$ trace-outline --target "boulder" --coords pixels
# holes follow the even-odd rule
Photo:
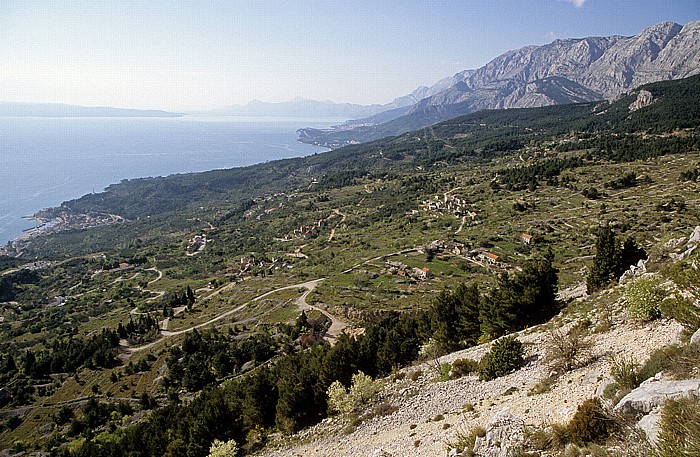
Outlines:
[[[656,381],[644,383],[621,399],[614,409],[617,412],[637,414],[648,414],[655,408],[660,407],[666,400],[694,396],[700,396],[700,379],[693,379],[691,380],[669,381]]]
[[[512,415],[506,410],[502,410],[495,415],[488,423],[486,427],[486,432],[484,436],[476,438],[473,450],[473,455],[481,457],[511,457],[518,454],[521,451],[524,440],[525,424],[523,420]]]
[[[605,390],[610,386],[615,384],[616,382],[614,378],[612,377],[607,377],[600,382],[596,389],[595,393],[595,397],[601,398],[601,400],[604,396]]]
[[[693,232],[690,236],[688,240],[688,243],[696,243],[700,242],[700,226],[696,226]]]
[[[692,345],[700,345],[700,328],[696,330],[691,337],[690,340],[689,344]]]
[[[660,426],[661,416],[660,408],[656,408],[646,415],[639,421],[637,425],[646,435],[648,442],[654,446],[656,445],[658,440],[658,436],[661,430]]]

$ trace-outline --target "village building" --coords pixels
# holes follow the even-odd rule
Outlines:
[[[526,244],[530,244],[532,242],[533,236],[529,234],[525,233],[523,233],[519,235],[518,239],[524,243]]]
[[[500,257],[499,256],[489,252],[488,252],[484,254],[484,256],[489,263],[494,264],[498,263],[500,261]]]

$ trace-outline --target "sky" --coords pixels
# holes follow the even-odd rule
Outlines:
[[[4,0],[0,1],[0,101],[56,103],[186,111],[212,109],[256,100],[275,102],[301,98],[366,104],[386,102],[466,69],[477,68],[506,51],[528,45],[541,45],[559,38],[634,34],[661,21],[687,22],[700,19],[700,0],[425,0],[284,0],[176,1],[64,0],[60,1]]]

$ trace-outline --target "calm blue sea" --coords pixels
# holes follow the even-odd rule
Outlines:
[[[188,116],[181,118],[162,119],[146,118],[19,118],[0,117],[0,245],[15,238],[25,229],[33,227],[33,222],[21,218],[47,207],[58,206],[63,202],[106,187],[123,179],[157,176],[244,166],[278,159],[305,156],[325,149],[296,142],[296,129],[308,126],[324,127],[332,124],[334,120],[318,121],[281,119],[225,117],[219,118],[195,118]]]

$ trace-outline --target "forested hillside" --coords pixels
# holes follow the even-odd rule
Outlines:
[[[525,353],[518,339],[500,337],[548,323],[556,315],[577,317],[582,308],[614,313],[606,300],[620,293],[614,286],[629,267],[650,257],[650,270],[664,275],[689,294],[666,291],[665,307],[652,309],[643,319],[674,318],[689,329],[697,325],[697,277],[688,266],[696,256],[678,259],[672,240],[687,236],[697,224],[700,158],[700,77],[649,85],[612,103],[604,102],[473,113],[426,129],[306,157],[229,170],[123,182],[45,212],[44,217],[118,215],[107,224],[87,229],[68,224],[61,231],[8,246],[19,256],[2,257],[0,283],[0,407],[0,448],[65,456],[207,456],[213,443],[235,445],[240,455],[268,452],[271,445],[334,414],[356,414],[373,403],[381,379],[417,362],[433,364],[437,378],[450,379],[452,366],[440,366],[439,356],[498,339],[492,356],[458,363],[457,368],[484,384],[520,368]],[[371,407],[375,417],[393,415],[395,407],[389,399]],[[358,416],[351,429],[370,417]]]

